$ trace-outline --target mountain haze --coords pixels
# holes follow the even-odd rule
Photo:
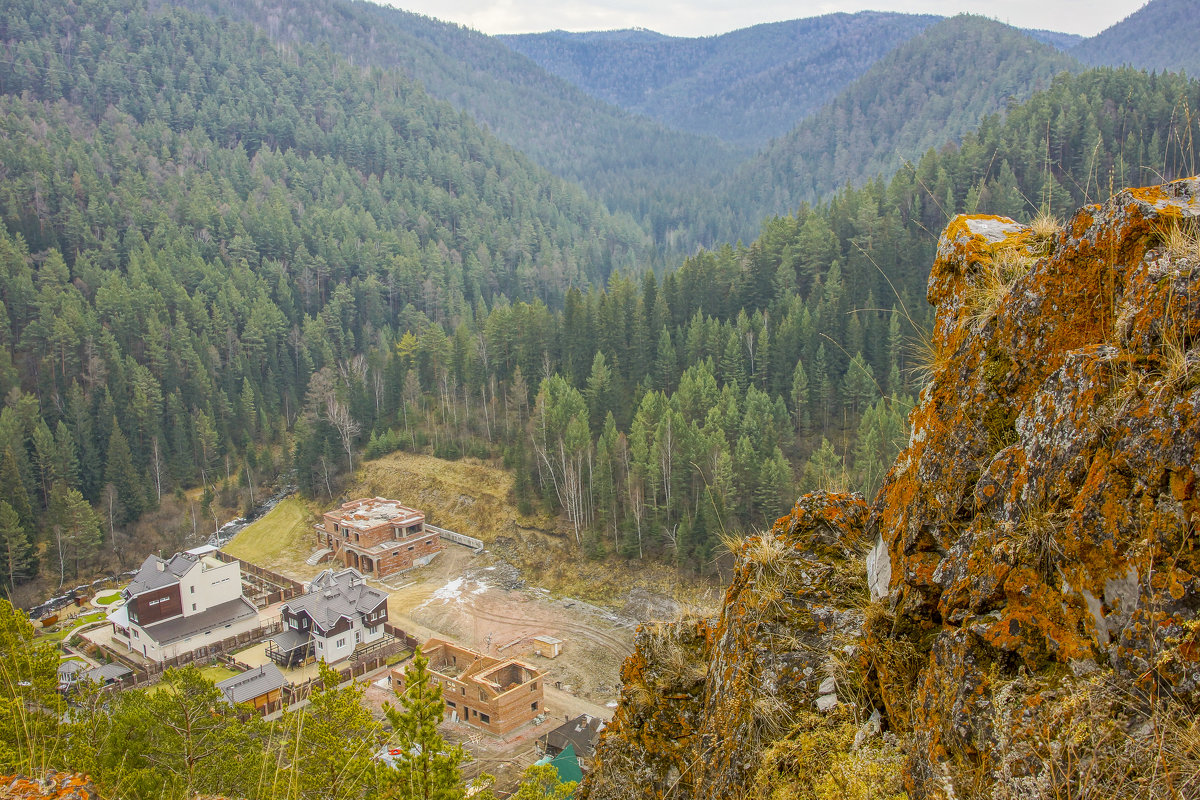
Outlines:
[[[647,218],[654,206],[671,208],[685,202],[685,198],[712,185],[747,154],[710,138],[670,130],[661,124],[602,102],[561,78],[554,76],[492,37],[455,24],[360,0],[179,0],[170,4],[257,25],[275,43],[323,45],[359,66],[402,70],[431,94],[470,114],[477,122],[551,172],[579,184],[615,211],[627,211],[663,242],[666,225]]]
[[[724,186],[733,204],[759,215],[782,213],[802,202],[817,200],[844,183],[858,184],[877,176],[888,176],[929,149],[952,143],[976,127],[985,115],[996,112],[1044,87],[1060,72],[1078,69],[1078,62],[1012,27],[980,17],[962,15],[942,21],[892,51],[818,113],[804,120],[794,131],[772,143],[739,169]]]
[[[712,136],[743,145],[759,145],[790,130],[803,117],[821,107],[886,53],[937,21],[937,16],[863,12],[855,14],[837,14],[758,25],[718,36],[698,38],[671,37],[644,31],[618,31],[575,34],[561,31],[497,37],[512,48],[594,96],[625,109],[649,116],[675,129]]]
[[[1092,66],[1131,66],[1142,69],[1160,71],[1185,71],[1190,75],[1200,74],[1200,51],[1196,43],[1200,38],[1200,3],[1196,0],[1153,0],[1117,24],[1075,46],[1069,52],[1085,64]]]

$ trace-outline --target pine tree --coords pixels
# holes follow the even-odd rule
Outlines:
[[[297,735],[298,745],[293,768],[298,772],[299,798],[340,800],[360,797],[372,784],[376,773],[373,757],[383,740],[381,727],[362,703],[364,686],[353,682],[345,688],[339,688],[341,674],[323,662],[319,664],[321,685],[312,692],[308,706],[292,715],[291,721],[298,726]]]
[[[461,800],[465,795],[459,767],[469,758],[461,745],[448,746],[438,731],[438,726],[443,720],[444,704],[441,686],[432,680],[427,660],[418,649],[405,672],[404,686],[399,695],[399,708],[385,703],[384,711],[394,730],[392,740],[398,752],[395,756],[395,774],[390,777],[383,796],[397,800]]]
[[[20,580],[30,578],[36,571],[36,553],[28,535],[21,525],[18,514],[7,501],[0,500],[0,553],[3,557],[2,566],[4,573],[5,584],[11,589]]]

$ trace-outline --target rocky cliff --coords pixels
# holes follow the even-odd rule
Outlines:
[[[720,618],[647,628],[625,667],[622,701],[582,792],[584,798],[891,797],[1191,797],[1200,795],[1200,569],[1197,469],[1200,464],[1200,179],[1124,191],[1103,205],[1082,208],[1062,229],[1042,219],[1030,227],[999,217],[965,216],[953,220],[941,237],[927,295],[937,309],[924,389],[910,418],[912,434],[871,507],[852,496],[806,495],[771,530],[736,547],[737,567]]]

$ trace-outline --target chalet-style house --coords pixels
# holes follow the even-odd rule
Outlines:
[[[282,672],[273,664],[266,664],[217,683],[216,687],[230,705],[251,704],[257,712],[265,716],[281,709],[283,704],[282,689],[287,682]]]
[[[505,736],[528,724],[544,711],[543,690],[543,673],[535,667],[514,659],[500,660],[439,639],[429,639],[421,650],[429,661],[431,679],[441,685],[447,714],[496,736]],[[392,686],[398,690],[404,686],[403,668],[395,668],[391,676]]]
[[[294,667],[316,659],[332,664],[349,656],[357,650],[382,641],[387,637],[384,626],[388,618],[386,594],[368,586],[362,573],[352,568],[335,572],[325,569],[310,583],[308,592],[281,605],[280,609],[283,631],[268,640],[267,654],[275,663],[285,667]]]
[[[153,555],[147,558],[130,584],[121,591],[123,603],[109,612],[107,618],[113,628],[112,640],[151,661],[160,662],[260,627],[258,613],[253,603],[243,596],[239,562],[223,562],[212,555],[215,548],[205,546],[177,554],[166,560]]]
[[[379,578],[427,564],[441,549],[440,536],[426,530],[424,514],[393,500],[377,497],[354,500],[324,514],[322,524],[316,526],[319,546],[328,550],[334,560],[367,576]]]

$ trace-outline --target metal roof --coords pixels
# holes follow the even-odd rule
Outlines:
[[[282,607],[293,613],[304,611],[321,631],[327,631],[333,628],[342,617],[352,619],[369,614],[387,601],[387,595],[367,585],[361,573],[351,567],[335,574],[327,569],[320,573],[312,582],[308,593],[285,603]]]
[[[213,606],[202,612],[188,616],[177,617],[158,623],[143,627],[144,633],[160,646],[183,639],[203,631],[217,628],[257,616],[257,610],[253,604],[242,595],[233,600]]]
[[[235,705],[252,701],[256,698],[283,687],[287,682],[282,672],[273,664],[265,664],[259,667],[224,680],[216,684],[216,688],[220,690],[229,703]]]
[[[82,678],[93,681],[103,684],[109,681],[117,681],[133,672],[130,668],[122,664],[114,662],[97,667],[86,672]]]
[[[125,596],[130,598],[149,591],[166,587],[178,583],[180,577],[187,573],[199,560],[199,556],[189,553],[177,553],[168,561],[153,555],[147,557],[134,578],[124,590]]]

